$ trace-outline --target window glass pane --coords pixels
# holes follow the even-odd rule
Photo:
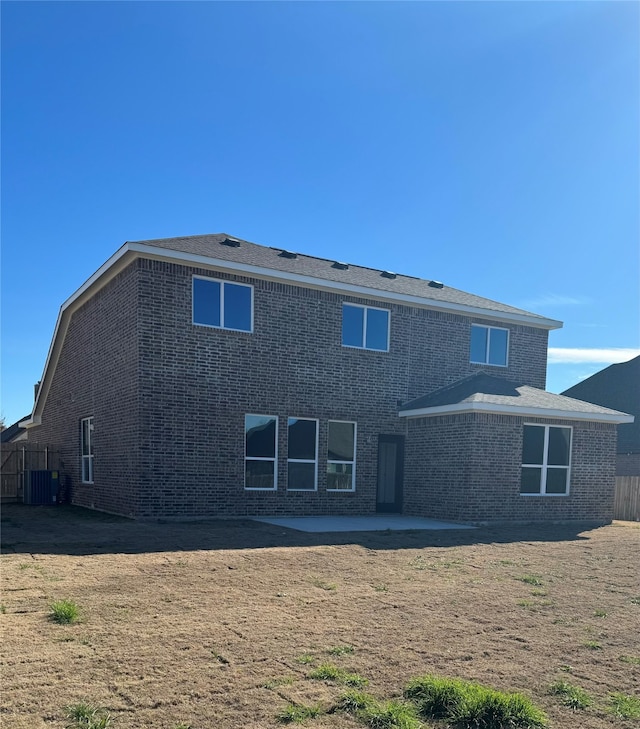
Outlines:
[[[354,424],[346,422],[334,422],[330,421],[328,429],[328,460],[354,461]]]
[[[245,460],[245,488],[274,489],[274,461],[265,461]]]
[[[570,436],[571,432],[569,428],[549,427],[548,457],[548,465],[560,465],[569,466],[570,441]]]
[[[315,490],[315,463],[288,462],[288,478],[287,487],[291,490]]]
[[[522,464],[543,464],[544,436],[545,431],[544,427],[538,426],[525,425],[523,437],[523,451]]]
[[[276,418],[268,416],[245,415],[245,422],[246,450],[246,457],[259,457],[274,458],[276,449]]]
[[[342,339],[342,344],[345,346],[363,347],[364,308],[352,306],[343,303],[343,316]]]
[[[472,325],[471,330],[471,350],[470,361],[476,363],[485,363],[487,356],[487,327]]]
[[[316,421],[293,418],[288,418],[288,458],[293,459],[297,459],[316,460]]]
[[[546,493],[551,494],[565,494],[567,491],[567,481],[568,469],[562,468],[547,468],[546,487]]]
[[[81,420],[81,439],[82,455],[84,456],[89,455],[89,449],[88,426],[88,420]]]
[[[388,348],[388,330],[389,312],[377,309],[367,308],[367,315],[366,340],[366,348],[386,351]]]
[[[523,467],[521,470],[521,487],[520,492],[523,494],[536,494],[541,492],[541,476],[542,468],[529,468]]]
[[[241,286],[229,283],[224,283],[224,327],[227,328],[245,331],[251,331],[251,309],[252,289],[247,286]]]
[[[90,480],[89,475],[89,459],[87,458],[83,458],[82,461],[82,480],[83,482],[87,482]]]
[[[353,486],[353,465],[345,463],[327,463],[327,489],[332,490],[351,490]]]
[[[203,279],[193,278],[193,319],[194,323],[214,326],[220,326],[220,283]]]
[[[491,328],[489,331],[489,363],[496,365],[507,365],[507,353],[508,331],[501,329]]]

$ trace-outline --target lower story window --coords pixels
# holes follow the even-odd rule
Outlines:
[[[245,489],[276,490],[277,486],[277,437],[278,421],[277,416],[246,414],[245,419]]]
[[[317,487],[317,455],[318,425],[317,420],[289,417],[288,422],[288,475],[287,486],[288,490],[302,490],[315,491]]]
[[[523,434],[523,448],[520,493],[524,495],[566,495],[569,490],[571,439],[572,429],[567,427],[525,424]]]
[[[328,421],[327,480],[327,490],[344,491],[353,491],[355,487],[356,445],[356,423],[341,421]]]
[[[81,479],[83,483],[93,484],[94,480],[94,454],[93,445],[94,421],[93,417],[88,417],[81,420]]]

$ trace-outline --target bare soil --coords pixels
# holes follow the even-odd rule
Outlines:
[[[343,688],[307,677],[314,666],[329,662],[369,679],[367,690],[381,698],[398,697],[410,678],[428,673],[474,680],[498,689],[523,691],[548,713],[552,727],[605,728],[638,726],[607,713],[608,695],[615,691],[637,696],[640,679],[640,524],[619,522],[596,529],[564,526],[510,526],[470,530],[308,534],[246,520],[169,524],[143,524],[68,507],[45,508],[8,505],[2,515],[2,687],[0,723],[5,729],[65,727],[64,707],[85,700],[110,710],[114,729],[174,729],[179,722],[195,729],[279,726],[276,717],[289,701],[332,706]],[[595,700],[587,710],[574,712],[549,693],[549,685],[559,679],[583,687]],[[47,619],[52,600],[71,599],[81,607],[82,622],[60,626]],[[355,720],[338,713],[307,721],[309,727],[356,727]],[[332,650],[346,645],[353,651],[333,656]]]

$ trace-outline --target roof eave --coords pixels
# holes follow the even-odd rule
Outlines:
[[[398,411],[399,417],[411,419],[426,417],[434,417],[443,415],[473,413],[483,413],[568,420],[575,420],[616,424],[630,423],[634,422],[634,416],[614,411],[610,413],[591,413],[579,411],[486,403],[464,403]]]

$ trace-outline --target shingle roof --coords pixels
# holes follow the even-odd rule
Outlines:
[[[438,414],[443,407],[458,410],[483,410],[485,405],[487,410],[498,412],[501,408],[505,413],[518,410],[525,414],[531,414],[546,410],[552,417],[571,416],[580,419],[602,420],[614,422],[618,416],[624,418],[626,414],[615,410],[561,395],[554,394],[540,389],[483,373],[477,373],[402,405],[399,409],[401,414],[407,415],[412,412],[434,409],[434,414]]]
[[[576,397],[598,405],[620,409],[635,416],[635,422],[621,425],[618,430],[618,453],[640,453],[640,356],[628,361],[612,365],[604,369],[566,390],[561,394],[572,397]]]
[[[4,430],[0,431],[0,442],[5,443],[11,442],[15,438],[27,429],[20,427],[19,423],[26,419],[30,418],[30,414],[8,426]]]
[[[437,283],[397,273],[392,277],[386,272],[349,263],[346,268],[336,266],[334,261],[298,253],[294,257],[283,254],[283,248],[262,246],[221,233],[217,234],[139,241],[134,244],[174,251],[192,255],[264,268],[286,273],[312,277],[339,284],[370,288],[401,295],[412,296],[439,302],[472,307],[500,313],[525,316],[539,321],[542,327],[549,328],[550,320],[536,314],[447,286],[442,286]],[[237,246],[224,245],[225,240],[237,241]],[[552,322],[554,328],[561,326],[561,322]]]

